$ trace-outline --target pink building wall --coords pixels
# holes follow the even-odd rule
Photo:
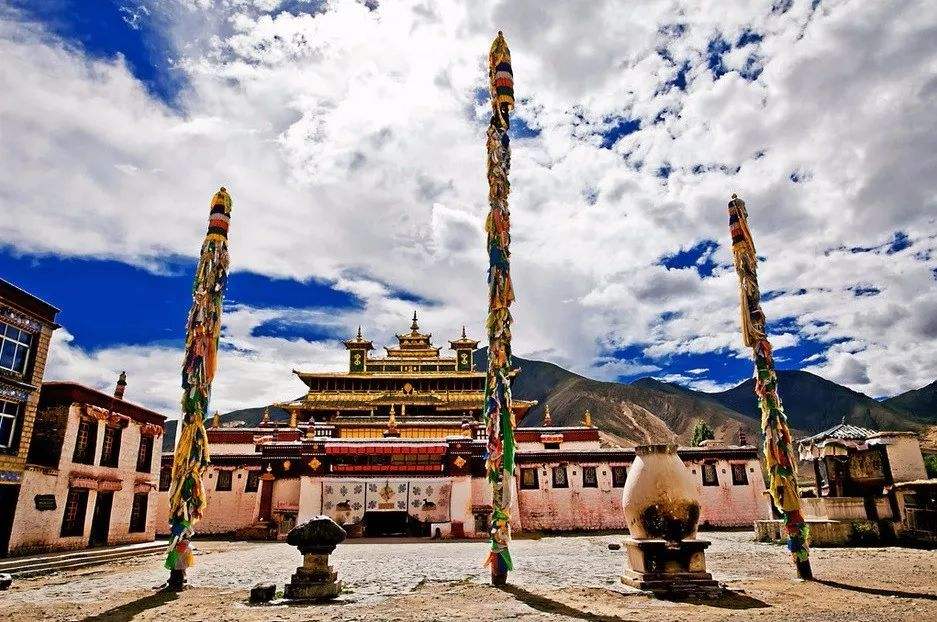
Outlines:
[[[77,475],[89,480],[118,481],[119,489],[114,491],[107,540],[107,544],[121,544],[155,540],[158,498],[156,489],[159,467],[159,437],[155,437],[149,473],[136,471],[137,457],[141,436],[141,424],[131,420],[121,433],[121,441],[117,468],[99,465],[104,434],[104,425],[98,425],[94,465],[72,463],[79,422],[83,406],[74,402],[69,409],[58,469],[28,463],[24,475],[10,541],[10,554],[25,554],[44,551],[82,549],[88,546],[91,526],[98,490],[89,489],[82,535],[63,537],[60,533],[72,478]],[[135,492],[148,492],[145,530],[140,532],[130,532],[130,518]],[[37,510],[35,500],[36,495],[55,495],[56,510]]]

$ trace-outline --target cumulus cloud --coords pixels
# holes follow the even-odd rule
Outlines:
[[[495,31],[504,29],[513,51],[519,116],[535,133],[515,141],[512,168],[513,268],[517,294],[515,342],[518,355],[547,357],[583,373],[653,373],[674,353],[747,356],[738,336],[736,281],[728,248],[725,205],[732,191],[746,198],[758,249],[767,317],[787,322],[774,341],[779,351],[810,339],[823,347],[808,369],[877,396],[929,384],[937,374],[931,348],[937,311],[933,290],[937,256],[937,153],[935,7],[928,3],[795,2],[776,10],[757,4],[570,2],[545,12],[539,2],[334,2],[286,13],[276,1],[198,2],[154,4],[146,18],[164,26],[174,68],[187,82],[174,108],[153,97],[120,60],[95,60],[8,10],[0,23],[0,122],[5,130],[0,152],[0,234],[19,251],[111,258],[153,268],[169,255],[191,256],[199,246],[211,191],[224,183],[235,197],[231,239],[233,267],[278,277],[322,279],[362,297],[370,315],[341,317],[347,330],[359,321],[387,335],[412,308],[408,295],[428,300],[427,322],[450,332],[465,323],[475,335],[483,334],[486,260],[482,224],[487,207],[483,137],[487,119],[485,53]],[[231,352],[215,393],[221,405],[293,387],[281,367],[328,364],[337,354],[319,342],[263,342],[233,327],[248,311],[228,316],[229,338],[283,361]],[[119,357],[158,358],[169,371],[179,354],[161,350],[78,352],[61,333],[59,371],[94,377],[92,367],[122,368]],[[713,272],[661,266],[661,258],[706,241]],[[636,346],[650,362],[608,361],[613,351]],[[635,132],[608,138],[623,121],[637,122]],[[900,248],[890,243],[898,230],[906,237]],[[692,387],[707,382],[691,373]]]

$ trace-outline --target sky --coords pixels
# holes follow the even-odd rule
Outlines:
[[[439,346],[462,330],[483,341],[487,291],[483,222],[487,211],[484,140],[489,113],[486,65],[491,38],[502,29],[512,50],[517,105],[512,126],[512,272],[516,293],[513,351],[520,356],[551,361],[593,378],[625,382],[649,375],[702,390],[723,390],[751,376],[751,361],[739,335],[737,279],[731,261],[726,205],[733,192],[745,199],[760,260],[759,277],[779,368],[807,370],[877,398],[927,385],[937,374],[937,37],[937,6],[932,2],[796,1],[508,1],[100,0],[0,1],[0,276],[62,308],[45,376],[110,390],[120,370],[128,371],[127,398],[174,417],[178,410],[180,368],[191,281],[214,190],[224,184],[234,199],[230,238],[232,268],[212,406],[224,411],[293,398],[304,391],[291,370],[342,369],[348,358],[340,342],[362,325],[365,336],[384,346],[407,328],[414,309]]]

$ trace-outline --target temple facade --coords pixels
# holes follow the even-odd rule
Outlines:
[[[220,427],[217,421],[208,431],[212,463],[205,480],[209,508],[198,527],[199,532],[264,537],[283,535],[297,523],[320,514],[330,515],[354,536],[398,535],[454,537],[487,537],[492,492],[485,473],[485,427],[482,419],[485,373],[474,368],[472,353],[479,343],[464,334],[449,342],[452,356],[445,356],[420,329],[415,314],[409,331],[397,335],[397,345],[385,348],[384,356],[373,356],[374,345],[360,334],[344,342],[349,356],[348,372],[294,372],[309,388],[303,399],[277,404],[290,418],[274,422],[267,413],[256,427]],[[631,448],[604,448],[587,412],[581,427],[540,426],[517,429],[517,472],[511,517],[514,530],[559,531],[624,528],[620,498],[634,454]],[[746,527],[770,514],[755,446],[681,449],[681,455],[699,479],[703,524]],[[167,525],[171,456],[164,456],[160,480],[159,527]],[[514,415],[519,422],[535,402],[514,400]]]

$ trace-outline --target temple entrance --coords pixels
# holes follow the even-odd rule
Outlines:
[[[99,492],[97,494],[90,532],[89,542],[89,546],[102,546],[107,544],[113,498],[113,492]]]
[[[375,512],[366,512],[363,519],[365,537],[408,536],[424,535],[415,523],[419,522],[411,519],[405,511],[379,511]]]

